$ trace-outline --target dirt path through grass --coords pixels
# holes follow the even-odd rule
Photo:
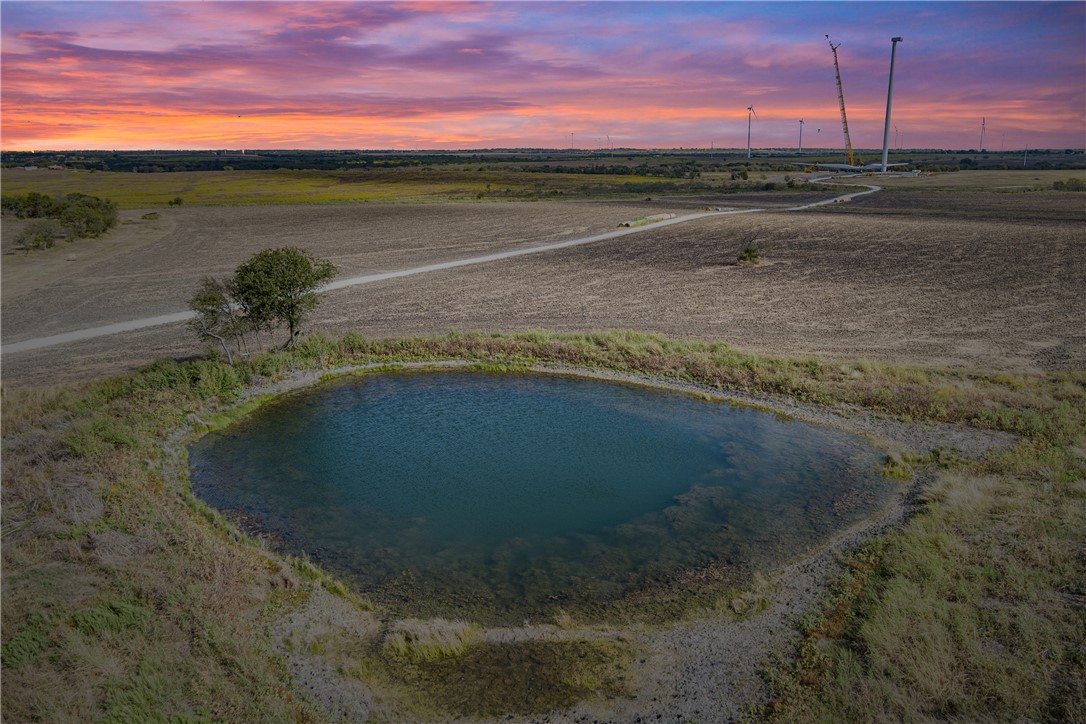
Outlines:
[[[693,213],[645,225],[626,227],[600,234],[543,245],[516,249],[387,272],[357,276],[334,281],[324,287],[324,292],[358,285],[502,260],[515,257],[546,252],[603,241],[708,217],[763,212],[763,207]],[[0,353],[7,354],[50,347],[83,340],[188,320],[194,316],[192,312],[185,311],[120,322],[24,340],[0,347]],[[800,211],[823,205],[843,202],[881,190],[877,185],[859,184],[868,187],[866,191],[855,192],[783,210],[787,211]]]

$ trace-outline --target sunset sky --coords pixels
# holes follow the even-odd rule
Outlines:
[[[901,148],[977,148],[984,117],[988,150],[1086,147],[1086,3],[785,2],[19,2],[2,2],[2,149],[7,150],[230,148],[457,149],[512,147],[591,148],[614,147],[746,147],[747,106],[754,104],[753,147],[795,147],[803,118],[803,147],[843,147],[832,56],[825,34],[838,44],[850,130],[854,147],[881,147],[892,36],[903,36],[897,52],[893,121]]]

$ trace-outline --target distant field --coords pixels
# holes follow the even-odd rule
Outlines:
[[[164,173],[140,173],[3,169],[2,178],[5,193],[37,192],[51,194],[79,192],[112,199],[122,208],[149,208],[166,206],[178,196],[187,205],[332,204],[451,201],[585,197],[688,191],[699,187],[686,180],[632,175],[532,173],[510,170],[446,168],[367,171],[274,170],[266,171],[207,171]]]
[[[733,181],[727,172],[707,171],[695,179],[619,174],[532,172],[492,165],[373,170],[255,170],[152,173],[2,169],[2,182],[4,193],[40,192],[53,195],[77,192],[113,199],[121,208],[138,209],[165,207],[179,197],[183,205],[216,206],[304,204],[412,203],[621,198],[642,198],[653,195],[762,192],[767,184],[776,185],[777,192],[791,192],[783,186],[786,180],[825,176],[823,172],[808,173],[752,170],[749,181]],[[917,177],[897,177],[840,175],[840,180],[853,179],[861,183],[877,183],[891,190],[997,190],[1009,193],[1052,188],[1053,182],[1086,177],[1086,170],[1002,170],[940,173]]]
[[[948,172],[939,172],[914,178],[908,177],[880,177],[874,182],[894,190],[906,188],[911,189],[996,190],[1014,191],[1034,188],[1049,189],[1055,181],[1066,181],[1072,178],[1086,178],[1086,170],[1057,170],[1009,169]]]

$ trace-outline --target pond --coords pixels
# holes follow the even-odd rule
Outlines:
[[[615,605],[708,579],[739,586],[750,573],[778,564],[883,507],[895,487],[879,471],[884,455],[863,439],[838,430],[790,420],[772,413],[653,388],[571,377],[460,372],[385,373],[340,379],[275,400],[228,429],[205,436],[189,449],[193,493],[284,553],[304,554],[358,588],[361,595],[412,615],[462,616],[496,624],[552,617],[559,609],[599,618]]]

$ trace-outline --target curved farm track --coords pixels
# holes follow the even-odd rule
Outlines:
[[[255,251],[274,245],[298,245],[336,262],[343,277],[400,269],[599,234],[638,216],[666,212],[684,214],[731,202],[737,209],[774,200],[764,213],[712,217],[591,244],[328,292],[311,327],[331,331],[355,329],[371,336],[399,336],[460,330],[511,331],[545,328],[561,331],[625,328],[689,338],[721,340],[752,351],[1000,369],[1068,369],[1086,365],[1086,335],[1081,331],[1086,283],[1086,217],[1077,194],[968,193],[987,218],[956,212],[963,198],[940,192],[888,192],[800,212],[778,210],[817,199],[788,197],[656,200],[651,202],[510,203],[458,205],[175,209],[153,223],[134,218],[111,236],[79,248],[77,261],[65,262],[62,250],[47,258],[5,257],[3,293],[4,343],[181,310],[203,274],[225,275]],[[161,357],[200,354],[201,347],[181,323],[4,356],[5,384],[47,383],[123,370]],[[738,250],[755,236],[767,262],[755,267],[735,266]],[[39,269],[51,265],[54,273],[43,280]]]

